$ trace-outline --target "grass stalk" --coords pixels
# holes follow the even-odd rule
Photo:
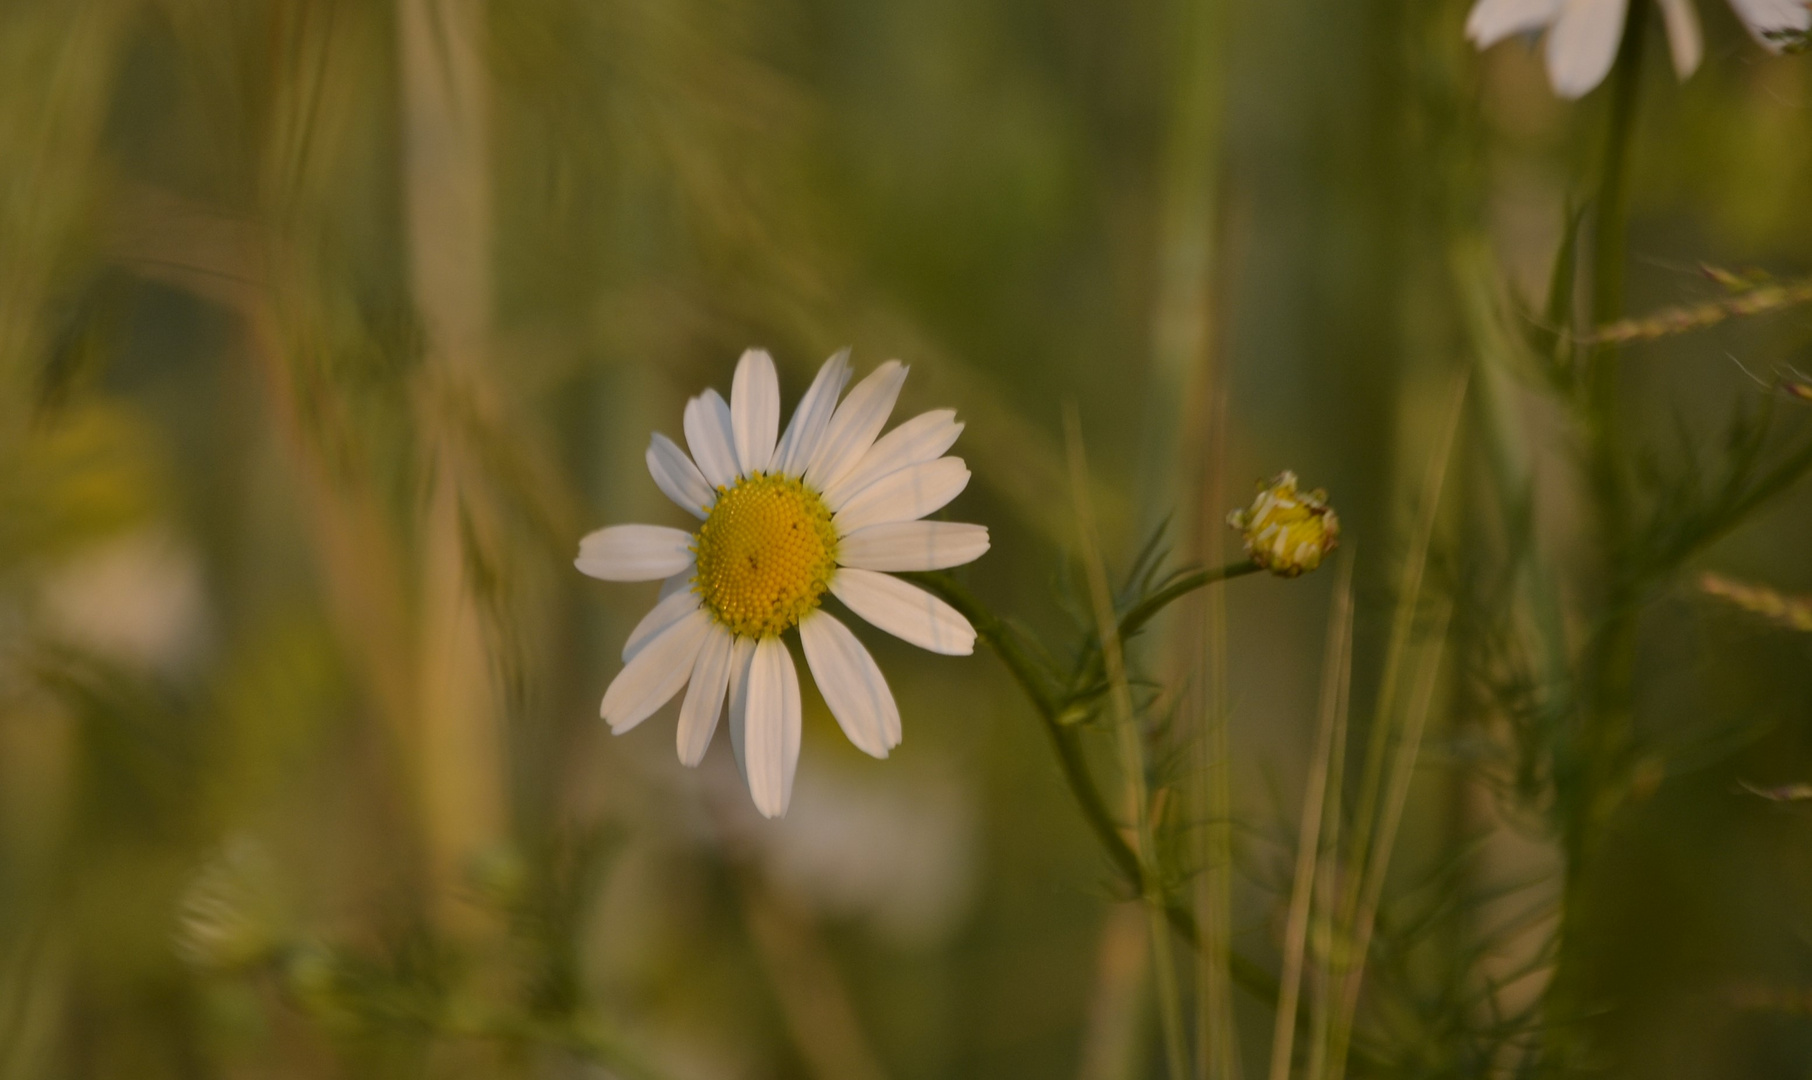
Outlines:
[[[485,62],[485,11],[471,0],[398,0],[398,43],[404,155],[403,172],[411,291],[426,334],[428,368],[437,378],[459,380],[483,367],[491,331],[491,155],[487,120],[490,106],[489,70]],[[425,424],[423,454],[435,465],[422,533],[416,720],[430,870],[435,881],[440,918],[466,920],[471,911],[454,900],[466,862],[503,835],[504,797],[496,763],[504,758],[498,710],[462,517],[472,512],[462,479],[470,471],[458,440],[438,424]]]
[[[1421,485],[1420,506],[1406,557],[1371,730],[1356,811],[1351,865],[1362,868],[1367,863],[1384,775],[1384,768],[1401,673],[1413,637],[1445,479],[1470,380],[1464,373],[1456,377],[1445,419]],[[1358,911],[1359,881],[1350,879],[1341,909],[1341,922],[1349,927]]]
[[[1418,674],[1403,732],[1390,771],[1389,787],[1370,863],[1362,868],[1363,893],[1357,915],[1348,935],[1352,943],[1352,967],[1346,972],[1332,1029],[1331,1076],[1343,1076],[1369,949],[1388,872],[1438,682],[1448,623],[1452,614],[1452,602],[1444,602]]]
[[[1077,411],[1072,404],[1065,411],[1066,442],[1083,563],[1109,686],[1129,818],[1133,826],[1138,860],[1140,893],[1147,910],[1153,960],[1153,976],[1170,1080],[1187,1080],[1189,1061],[1184,1039],[1180,990],[1167,929],[1167,905],[1152,826],[1144,750],[1127,677],[1119,627],[1101,553],[1097,526],[1088,492],[1088,473]]]
[[[1556,804],[1565,867],[1555,975],[1547,993],[1552,1056],[1564,1060],[1579,1037],[1569,1020],[1577,1011],[1572,999],[1571,917],[1579,908],[1580,880],[1607,808],[1604,798],[1627,740],[1636,646],[1635,581],[1626,564],[1632,548],[1629,488],[1623,464],[1621,424],[1617,400],[1620,348],[1610,341],[1591,348],[1585,357],[1587,378],[1581,412],[1587,447],[1586,478],[1597,518],[1604,589],[1598,625],[1584,661],[1578,735],[1555,766]],[[1628,219],[1628,171],[1638,103],[1648,5],[1632,4],[1610,84],[1604,151],[1595,209],[1591,263],[1591,320],[1594,327],[1612,323],[1623,315]]]
[[[1333,980],[1331,948],[1334,937],[1334,919],[1340,871],[1339,846],[1343,814],[1342,798],[1349,727],[1352,659],[1350,641],[1341,658],[1336,713],[1340,719],[1334,729],[1327,780],[1327,791],[1322,803],[1322,833],[1311,896],[1309,934],[1320,950],[1310,987],[1308,1058],[1304,1075],[1311,1078],[1325,1077],[1333,1010]]]
[[[1372,864],[1372,846],[1379,841],[1380,799],[1384,797],[1388,756],[1401,674],[1412,643],[1445,480],[1469,387],[1469,374],[1456,375],[1447,409],[1421,486],[1419,511],[1412,530],[1370,733],[1354,820],[1354,831],[1347,863],[1350,869],[1333,930],[1351,945],[1360,915],[1367,868]],[[1328,1055],[1322,1066],[1330,1070],[1326,1075],[1340,1077],[1351,1032],[1343,1031],[1342,1009],[1337,1006],[1328,1018]],[[1348,955],[1345,962],[1362,965],[1364,958]]]
[[[1334,782],[1332,777],[1344,764],[1334,756],[1337,740],[1343,753],[1351,651],[1353,558],[1344,559],[1329,621],[1314,755],[1305,787],[1291,897],[1284,936],[1284,951],[1268,1075],[1271,1080],[1288,1080],[1292,1062],[1305,957],[1310,933],[1310,920],[1327,798]]]
[[[1198,781],[1195,785],[1197,820],[1202,823],[1202,865],[1195,896],[1200,923],[1206,928],[1204,947],[1196,950],[1198,1001],[1198,1074],[1205,1079],[1243,1076],[1233,1012],[1231,776],[1228,734],[1231,717],[1227,681],[1228,661],[1226,596],[1221,590],[1203,595],[1199,668],[1201,734],[1198,743]],[[1227,535],[1224,518],[1225,448],[1229,394],[1225,380],[1219,380],[1212,388],[1202,464],[1204,475],[1197,494],[1198,545],[1204,565],[1217,566],[1223,562]]]

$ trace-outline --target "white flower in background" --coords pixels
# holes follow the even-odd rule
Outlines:
[[[194,550],[165,527],[149,526],[85,548],[47,571],[42,582],[41,609],[48,628],[61,638],[113,660],[164,671],[180,670],[205,643],[208,618],[206,591],[201,563]]]
[[[765,351],[749,350],[739,360],[728,403],[713,389],[689,401],[683,415],[689,455],[669,438],[655,433],[645,459],[656,484],[671,500],[704,521],[695,533],[652,525],[616,525],[585,536],[575,566],[586,575],[613,581],[664,580],[660,600],[629,636],[623,650],[624,667],[604,695],[600,713],[618,735],[636,726],[691,682],[678,717],[679,760],[690,767],[702,761],[728,696],[731,739],[757,809],[770,819],[786,813],[800,746],[801,701],[795,664],[779,635],[795,626],[823,697],[847,736],[862,751],[882,758],[901,741],[899,711],[878,666],[849,629],[819,606],[826,590],[875,627],[935,653],[971,654],[976,631],[957,611],[924,591],[883,572],[941,569],[970,562],[989,549],[988,532],[979,525],[920,520],[957,497],[971,476],[960,458],[942,456],[963,429],[949,409],[924,413],[879,438],[907,373],[897,360],[882,365],[837,402],[850,374],[846,350],[825,363],[777,440],[780,402],[774,363]]]
[[[1545,57],[1550,81],[1557,95],[1576,100],[1597,86],[1611,68],[1619,47],[1630,0],[1477,0],[1467,21],[1466,35],[1482,50],[1511,35],[1546,32]],[[1812,9],[1805,0],[1729,0],[1733,9],[1757,41],[1776,53],[1805,45],[1812,28]],[[1676,75],[1683,80],[1695,71],[1703,55],[1702,34],[1693,0],[1655,0],[1662,11]]]

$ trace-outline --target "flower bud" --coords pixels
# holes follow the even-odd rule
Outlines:
[[[1249,509],[1233,511],[1227,518],[1229,525],[1242,532],[1247,555],[1259,566],[1281,577],[1295,577],[1317,568],[1327,554],[1336,548],[1340,529],[1337,515],[1325,500],[1325,491],[1319,490],[1304,494],[1297,491],[1298,480],[1294,473],[1287,470],[1263,487]]]

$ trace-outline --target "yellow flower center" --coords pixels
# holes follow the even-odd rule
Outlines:
[[[1279,576],[1294,577],[1315,569],[1338,544],[1339,520],[1333,509],[1326,504],[1324,492],[1299,493],[1295,474],[1286,471],[1264,488],[1249,509],[1229,514],[1228,523],[1243,532],[1247,554],[1259,565]]]
[[[819,495],[796,478],[758,473],[723,491],[695,538],[697,575],[692,586],[710,613],[735,635],[757,638],[776,636],[797,623],[818,606],[836,568],[837,538],[830,511]]]

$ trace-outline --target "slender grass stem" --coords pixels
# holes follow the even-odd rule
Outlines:
[[[1343,1076],[1367,960],[1393,850],[1397,838],[1438,681],[1452,603],[1447,601],[1438,617],[1430,645],[1419,670],[1403,732],[1391,767],[1389,784],[1370,864],[1362,867],[1358,878],[1364,883],[1361,904],[1349,932],[1352,943],[1352,967],[1344,979],[1334,1025],[1331,1050],[1332,1076]]]
[[[1087,764],[1079,727],[1061,722],[1066,700],[1057,674],[1050,669],[1025,631],[996,615],[950,574],[943,572],[909,572],[898,575],[925,587],[968,619],[982,642],[992,648],[1034,708],[1053,747],[1066,783],[1092,833],[1129,890],[1139,887],[1139,861],[1100,791]],[[1180,574],[1158,593],[1171,601],[1199,588],[1258,572],[1260,568],[1247,560],[1220,567],[1200,569]],[[1236,952],[1228,953],[1228,966],[1232,980],[1261,1002],[1274,1006],[1279,996],[1279,981],[1261,965]],[[1169,927],[1190,949],[1200,949],[1202,944],[1196,918],[1186,905],[1166,902],[1164,914]],[[1156,614],[1161,606],[1148,601],[1136,606],[1120,617],[1119,636],[1122,641]]]
[[[1608,586],[1603,623],[1591,654],[1584,739],[1580,748],[1584,773],[1568,824],[1568,880],[1575,876],[1591,841],[1607,757],[1614,755],[1633,673],[1634,624],[1630,577],[1622,565],[1630,549],[1630,512],[1627,483],[1623,474],[1617,389],[1620,349],[1612,343],[1592,349],[1586,418],[1590,448],[1589,477],[1599,519]],[[1622,316],[1628,222],[1628,158],[1635,127],[1647,5],[1636,4],[1631,7],[1612,82],[1604,161],[1597,200],[1592,259],[1593,320],[1601,326]]]
[[[1344,765],[1335,755],[1337,730],[1345,727],[1346,684],[1350,676],[1353,559],[1345,559],[1329,624],[1314,758],[1305,787],[1291,897],[1287,916],[1278,1006],[1275,1012],[1272,1049],[1268,1075],[1271,1080],[1290,1080],[1303,970],[1310,932],[1310,918],[1326,803],[1332,775]]]
[[[1565,866],[1555,977],[1548,988],[1549,1029],[1560,1042],[1551,1051],[1564,1060],[1579,1035],[1567,1019],[1573,1014],[1571,949],[1582,874],[1607,807],[1604,796],[1624,751],[1630,721],[1629,704],[1634,675],[1637,580],[1631,569],[1631,505],[1623,464],[1621,426],[1617,399],[1620,349],[1613,343],[1601,343],[1588,351],[1583,416],[1587,447],[1586,476],[1598,521],[1605,587],[1599,624],[1585,659],[1578,736],[1555,763],[1556,800]],[[1591,320],[1597,327],[1611,323],[1623,315],[1628,218],[1628,171],[1641,78],[1648,4],[1631,4],[1610,87],[1603,159],[1595,208],[1591,265]]]
[[[1127,676],[1119,625],[1102,557],[1096,521],[1088,493],[1088,473],[1077,411],[1072,405],[1065,410],[1066,446],[1084,567],[1113,709],[1127,808],[1135,839],[1139,890],[1148,912],[1155,989],[1170,1080],[1185,1080],[1190,1071],[1184,1038],[1181,997],[1166,921],[1167,902],[1151,818],[1144,748]]]

